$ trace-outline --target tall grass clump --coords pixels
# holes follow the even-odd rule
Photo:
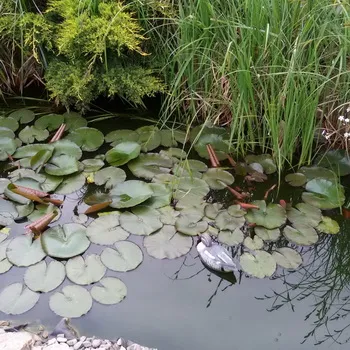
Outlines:
[[[164,121],[175,118],[190,127],[195,122],[209,121],[230,126],[232,151],[240,153],[253,150],[260,146],[265,151],[272,151],[281,168],[286,161],[291,162],[297,150],[299,163],[309,162],[312,158],[314,149],[315,131],[323,125],[325,118],[332,118],[332,111],[350,100],[349,47],[350,6],[348,2],[331,0],[233,0],[229,1],[213,0],[180,0],[172,4],[172,16],[144,22],[149,25],[147,34],[158,41],[158,51],[154,52],[154,57],[163,59],[163,76],[169,90],[164,102],[162,114]]]

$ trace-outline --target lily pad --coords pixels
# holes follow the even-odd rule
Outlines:
[[[173,190],[174,192],[173,197],[180,200],[181,199],[185,196],[194,195],[202,198],[208,194],[210,190],[208,185],[204,180],[196,178],[186,177],[181,177],[177,182],[173,184]]]
[[[28,144],[32,143],[36,141],[42,141],[46,140],[49,136],[49,132],[46,130],[42,130],[38,129],[34,126],[27,126],[19,132],[18,136],[20,140],[24,143]]]
[[[187,155],[187,154],[183,149],[177,148],[173,148],[171,147],[163,151],[162,149],[159,153],[159,154],[164,155],[167,157],[171,158],[175,164],[181,160],[186,159]]]
[[[40,184],[42,191],[47,192],[54,192],[59,185],[63,182],[63,177],[58,176],[54,176],[46,174],[44,182]]]
[[[147,154],[142,154],[136,159],[128,163],[128,166],[133,175],[139,178],[151,179],[158,174],[169,173],[172,166],[172,160],[166,156],[155,153],[151,153]]]
[[[60,262],[54,260],[47,264],[44,260],[34,265],[29,267],[26,271],[24,277],[24,282],[32,291],[37,292],[49,292],[55,289],[62,284],[65,278],[65,269],[64,265]]]
[[[244,243],[245,247],[251,250],[259,250],[263,248],[264,243],[262,239],[258,236],[257,235],[252,238],[251,237],[247,237],[244,239]]]
[[[14,155],[12,156],[15,158],[29,158],[35,156],[38,152],[44,150],[51,151],[55,150],[52,144],[34,144],[32,145],[26,145],[18,148]]]
[[[62,226],[61,225],[53,227],[45,231],[41,236],[41,243],[44,250],[49,256],[63,259],[73,257],[81,254],[87,250],[90,244],[90,242],[86,235],[86,230],[85,226],[79,224],[73,223],[69,223]]]
[[[238,228],[240,228],[244,225],[245,221],[245,219],[243,216],[239,217],[235,217],[230,215],[227,211],[221,211],[216,218],[216,223],[217,227],[221,230],[229,230],[233,231]]]
[[[208,204],[206,205],[204,211],[205,209],[205,216],[209,218],[210,219],[214,220],[217,216],[221,210],[222,206],[222,204],[220,203],[215,203],[211,204]]]
[[[119,130],[115,130],[108,133],[105,137],[105,142],[110,143],[114,142],[116,146],[119,143],[128,141],[129,142],[135,142],[137,141],[139,137],[138,133],[132,130],[125,129],[121,129]]]
[[[68,260],[65,267],[67,275],[70,281],[80,285],[88,285],[99,281],[105,275],[106,271],[106,267],[102,263],[99,255],[91,254],[84,258],[80,256],[78,256]]]
[[[338,222],[326,216],[322,216],[321,223],[320,221],[319,225],[315,228],[319,231],[326,234],[335,234],[339,233],[340,229]]]
[[[35,121],[34,125],[37,129],[53,131],[59,128],[62,123],[64,123],[64,119],[63,115],[55,114],[49,114],[41,117]]]
[[[84,214],[81,214],[77,215],[73,215],[72,217],[72,221],[76,223],[84,225],[89,219],[90,218],[86,215]]]
[[[263,240],[267,242],[271,241],[272,242],[277,242],[280,237],[281,233],[279,228],[272,229],[268,229],[264,227],[258,226],[257,225],[254,229],[255,234]]]
[[[309,181],[316,178],[322,178],[332,180],[336,180],[337,178],[336,174],[332,171],[323,167],[314,166],[311,166],[307,167],[300,167],[299,172],[305,175],[307,179],[307,181]]]
[[[251,203],[258,206],[260,209],[249,209],[246,215],[246,219],[251,223],[254,223],[259,226],[262,226],[268,229],[278,228],[286,222],[286,212],[284,208],[278,204],[274,204],[270,203],[267,206],[265,200],[258,200]]]
[[[0,194],[3,194],[8,185],[12,182],[6,178],[0,178]],[[1,208],[0,210],[1,212]]]
[[[180,214],[180,212],[176,210],[174,210],[171,206],[167,206],[165,207],[159,208],[158,210],[160,214],[160,221],[165,225],[175,225],[177,218]]]
[[[15,119],[17,121],[22,124],[27,124],[31,122],[35,117],[35,113],[31,110],[23,108],[24,109],[19,109],[11,113],[8,117],[11,118]]]
[[[112,188],[116,185],[125,181],[126,179],[126,175],[125,171],[119,168],[111,167],[107,167],[96,172],[94,178],[96,186],[97,185],[105,185],[106,190],[107,189],[111,189]]]
[[[24,205],[16,205],[16,209],[18,213],[18,215],[16,218],[17,221],[25,218],[33,212],[34,208],[34,203],[32,202],[29,203]]]
[[[287,211],[287,216],[289,221],[293,223],[300,223],[308,225],[315,227],[320,223],[322,214],[320,209],[308,204],[304,203],[298,203],[296,207],[297,208],[289,208]]]
[[[248,164],[253,163],[259,163],[263,168],[265,173],[267,174],[271,174],[277,171],[277,168],[275,163],[271,155],[267,154],[262,154],[260,155],[247,155],[245,159]]]
[[[133,209],[132,212],[123,212],[119,217],[121,227],[125,230],[132,234],[139,235],[149,235],[154,232],[160,229],[163,225],[160,220],[160,214],[157,210],[143,206],[138,207]]]
[[[50,298],[49,302],[49,306],[52,311],[59,316],[66,318],[76,318],[80,317],[85,314],[91,309],[92,305],[92,298],[89,292],[84,288],[80,286],[74,285],[69,285],[62,288],[62,292],[57,292],[53,294]]]
[[[45,175],[39,174],[38,174],[34,171],[32,169],[28,169],[20,168],[21,169],[17,169],[8,174],[8,178],[11,179],[12,182],[15,182],[23,178],[29,178],[34,180],[40,183],[43,183],[45,180]]]
[[[348,155],[346,150],[336,149],[338,150],[331,150],[329,151],[325,154],[319,157],[316,161],[316,163],[317,161],[319,166],[330,169],[340,176],[350,175],[350,159]]]
[[[13,239],[8,246],[6,252],[7,257],[10,262],[14,265],[20,267],[26,267],[35,264],[44,259],[46,255],[41,246],[40,239],[33,240],[30,236],[18,236]]]
[[[29,220],[33,222],[37,220],[45,215],[53,212],[56,211],[57,213],[56,217],[54,218],[52,222],[56,221],[60,218],[61,214],[61,211],[54,205],[50,203],[49,205],[43,204],[37,204],[35,209],[28,217]]]
[[[161,136],[160,132],[158,128],[154,126],[146,126],[144,127],[139,128],[135,131],[137,132],[139,136],[137,141],[141,146],[142,151],[145,152],[149,152],[155,149],[160,146],[161,142]]]
[[[16,131],[19,127],[18,121],[13,118],[9,117],[0,117],[0,127],[5,127],[11,129],[12,131]]]
[[[175,137],[172,130],[168,130],[162,129],[164,130],[160,130],[161,141],[161,145],[164,147],[175,147],[177,146],[177,142],[175,139]]]
[[[116,304],[120,302],[126,297],[127,293],[127,288],[125,284],[119,279],[114,277],[105,277],[99,282],[103,287],[97,285],[93,286],[90,292],[93,299],[98,302],[102,304],[107,305]]]
[[[5,240],[0,243],[0,274],[4,273],[10,270],[13,265],[12,264],[7,258],[6,251],[8,246],[11,241],[9,240]]]
[[[286,247],[284,248],[280,248],[273,252],[272,255],[278,265],[284,268],[289,269],[297,269],[302,263],[303,262],[301,257],[299,253],[293,249]]]
[[[113,197],[113,202],[109,205],[114,208],[127,208],[135,206],[145,201],[150,198],[154,194],[149,184],[142,181],[134,180],[130,180],[116,185],[110,192]]]
[[[227,171],[220,169],[214,168],[210,168],[207,172],[203,174],[203,178],[202,179],[206,181],[211,189],[216,190],[218,190],[225,189],[227,185],[231,185],[234,181],[234,177]]]
[[[305,184],[307,181],[307,177],[302,173],[291,173],[293,174],[289,174],[285,177],[285,181],[290,185],[294,187],[299,187],[305,185]]]
[[[244,253],[240,258],[240,264],[243,271],[250,275],[254,277],[260,278],[271,277],[274,273],[276,269],[276,263],[273,257],[268,253],[264,251],[257,251],[253,254],[249,253]]]
[[[225,244],[229,246],[234,246],[239,244],[243,242],[244,238],[244,235],[241,229],[239,228],[237,228],[232,231],[230,230],[221,230],[218,235],[218,239],[220,242]]]
[[[16,208],[14,204],[10,201],[0,198],[0,221],[0,225],[5,226],[10,225],[13,221],[15,219],[18,217],[18,213]],[[9,219],[9,223],[5,223],[8,221]]]
[[[294,223],[293,227],[288,225],[284,228],[283,233],[284,235],[289,241],[299,245],[305,246],[309,246],[314,244],[317,243],[319,237],[315,229],[309,225]]]
[[[54,152],[53,154],[55,157],[63,155],[67,155],[73,157],[77,160],[79,160],[82,156],[82,151],[78,145],[71,141],[66,139],[65,139],[54,142],[52,145],[54,146]]]
[[[231,216],[236,217],[240,217],[244,216],[247,212],[246,211],[242,209],[240,205],[231,205],[231,206],[227,208],[227,211]]]
[[[4,127],[0,127],[0,138],[5,137],[7,137],[11,139],[15,139],[15,134],[11,129]]]
[[[86,159],[82,161],[82,163],[84,166],[84,171],[87,172],[95,172],[101,169],[104,165],[104,162],[102,161],[104,160],[92,158],[94,159]]]
[[[84,175],[82,174],[76,174],[69,176],[64,178],[64,179],[55,191],[56,194],[65,195],[67,195],[77,191],[84,187],[85,183],[86,180]]]
[[[67,112],[63,114],[64,118],[64,122],[66,125],[66,130],[75,130],[79,128],[84,127],[87,125],[87,120],[80,115],[79,113],[73,112]]]
[[[62,155],[60,156],[56,156],[51,158],[49,164],[48,162],[45,166],[45,172],[50,175],[57,176],[69,175],[74,173],[78,171],[79,169],[79,163],[74,157],[66,155]]]
[[[193,245],[192,238],[181,234],[176,232],[174,226],[166,225],[153,235],[144,238],[144,246],[148,254],[153,257],[157,259],[174,259],[182,256],[188,253]]]
[[[164,184],[150,183],[150,186],[153,192],[154,193],[152,197],[145,202],[145,206],[156,209],[169,205],[171,201],[172,195],[172,193],[170,189],[166,186]]]
[[[124,272],[136,269],[141,263],[143,259],[143,254],[140,248],[134,243],[127,241],[121,241],[114,244],[113,248],[106,247],[101,255],[101,261],[105,266],[113,271]]]
[[[53,152],[50,150],[42,150],[38,152],[30,159],[30,165],[33,170],[35,170],[39,169],[45,165],[49,160],[52,156]]]
[[[17,146],[14,140],[8,137],[1,137],[0,140],[0,161],[5,161],[10,156],[14,154],[17,148]]]
[[[202,215],[194,214],[181,214],[177,220],[176,221],[175,226],[178,232],[183,233],[183,234],[193,236],[198,235],[206,231],[208,227],[208,223],[204,221],[201,221],[201,220],[203,216]]]
[[[25,285],[21,283],[13,283],[2,290],[0,294],[0,311],[6,314],[17,315],[25,313],[31,309],[35,306],[39,299],[39,293],[36,293],[25,287]]]
[[[81,128],[74,129],[71,133],[66,136],[66,139],[72,141],[78,145],[83,151],[92,152],[97,150],[104,142],[104,135],[98,130],[94,128],[86,127],[79,127]]]
[[[98,218],[90,223],[90,224],[87,228],[87,236],[90,240],[93,243],[101,245],[111,245],[115,242],[125,240],[129,237],[129,233],[119,226],[119,215],[113,214]]]
[[[122,142],[117,145],[110,150],[106,153],[106,161],[113,166],[119,166],[123,165],[127,163],[131,160],[136,158],[140,155],[141,147],[138,143],[134,142]]]

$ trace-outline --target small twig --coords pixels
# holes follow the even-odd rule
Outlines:
[[[275,189],[277,185],[275,183],[272,187],[271,185],[271,188],[270,188],[266,191],[264,196],[264,200],[267,200],[269,193]]]
[[[236,165],[236,163],[233,158],[229,155],[227,155],[227,158],[232,167],[235,167]]]

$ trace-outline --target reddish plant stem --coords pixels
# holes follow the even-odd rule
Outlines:
[[[61,124],[61,125],[57,131],[56,132],[52,139],[48,142],[51,143],[58,141],[61,138],[66,126],[66,124]]]
[[[271,189],[270,187],[265,193],[264,198],[265,201],[268,197],[269,193],[275,189],[277,185],[275,183],[272,187],[271,185]]]
[[[229,186],[226,186],[226,187],[238,200],[242,200],[246,197],[245,195],[240,193],[234,189]]]
[[[210,162],[212,167],[217,167],[215,160],[211,151],[210,145],[207,144],[206,146],[208,154],[209,154]]]
[[[218,158],[217,157],[217,156],[212,146],[212,145],[209,144],[210,149],[213,156],[214,160],[216,164],[216,167],[220,167],[221,166]]]
[[[233,158],[229,155],[227,155],[227,158],[232,167],[235,167],[236,165],[236,163]]]

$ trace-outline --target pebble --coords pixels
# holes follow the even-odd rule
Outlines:
[[[91,347],[91,345],[92,345],[90,341],[84,341],[83,344],[84,347],[87,348]]]
[[[65,336],[65,334],[59,334],[55,337],[58,338],[64,338]]]
[[[94,339],[92,342],[92,346],[93,348],[97,348],[101,345],[102,341],[103,340],[98,339]]]
[[[59,343],[63,343],[67,342],[67,338],[63,337],[58,337],[56,338]]]
[[[47,331],[43,331],[45,332],[41,332],[43,333],[41,334],[43,338],[48,338],[49,334]]]
[[[78,342],[77,339],[70,339],[72,340],[68,340],[67,343],[69,346],[73,346]]]
[[[82,336],[81,338],[80,336],[80,341],[83,342],[86,340],[86,336]]]
[[[116,344],[119,346],[123,345],[123,341],[122,338],[119,338]]]
[[[51,338],[53,339],[48,340],[47,345],[49,345],[49,346],[57,343],[57,342],[56,338]]]
[[[5,332],[5,330],[1,328],[0,329],[0,334],[4,334]]]
[[[82,343],[84,342],[80,341],[76,343],[73,347],[74,350],[78,350],[82,345]]]

